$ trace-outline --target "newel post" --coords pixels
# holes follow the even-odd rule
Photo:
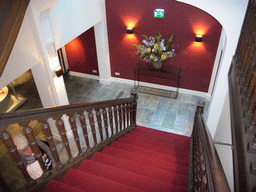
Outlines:
[[[132,91],[131,94],[132,98],[133,96],[132,109],[132,118],[131,116],[132,126],[133,124],[135,128],[137,126],[136,122],[137,108],[137,97],[138,99],[137,93]]]
[[[197,108],[196,112],[197,114],[200,113],[204,113],[205,102],[202,101],[198,101],[197,104]]]

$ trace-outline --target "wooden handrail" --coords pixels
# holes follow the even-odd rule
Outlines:
[[[222,166],[218,155],[215,147],[210,133],[205,123],[203,116],[203,102],[199,102],[195,116],[193,131],[191,137],[190,159],[189,164],[189,168],[188,191],[207,191],[212,192],[223,191],[227,192],[231,190],[230,189]]]
[[[232,60],[228,76],[229,88],[230,111],[231,123],[232,145],[234,146],[233,155],[234,190],[235,191],[241,191],[250,192],[256,190],[256,147],[256,112],[255,108],[256,104],[256,37],[256,0],[249,0],[247,10],[235,55]]]
[[[230,108],[231,124],[232,142],[234,146],[233,156],[234,168],[234,182],[235,190],[238,191],[242,190],[247,191],[249,191],[247,180],[248,171],[247,170],[248,165],[246,159],[246,155],[247,153],[244,146],[246,146],[245,139],[244,141],[245,136],[245,132],[243,129],[245,126],[243,122],[241,101],[240,100],[238,86],[236,79],[235,60],[233,60],[233,64],[231,66],[229,73],[229,84],[230,104]]]
[[[21,111],[6,113],[0,113],[0,127],[5,125],[7,124],[11,124],[14,122],[19,123],[17,122],[27,121],[31,120],[36,119],[40,116],[41,118],[43,117],[48,118],[56,115],[70,113],[79,111],[86,108],[86,109],[90,110],[103,107],[108,107],[109,105],[113,105],[112,106],[133,101],[133,97],[129,98],[119,99],[113,100],[109,100],[97,102],[86,103],[80,104],[76,104],[60,106],[48,108],[38,109],[34,109],[25,111]],[[0,132],[4,131],[1,127]]]
[[[42,157],[36,142],[33,130],[29,125],[31,120],[38,120],[41,124],[45,135],[57,165],[56,170],[61,172],[64,167],[67,167],[66,163],[63,165],[60,160],[53,137],[50,126],[47,120],[51,118],[55,121],[56,127],[63,143],[68,157],[67,163],[71,165],[77,163],[77,159],[83,159],[89,155],[94,151],[103,147],[127,132],[136,127],[136,115],[137,97],[136,93],[130,93],[133,95],[129,98],[112,100],[90,103],[69,105],[49,108],[24,111],[10,113],[0,114],[0,132],[1,138],[8,149],[19,168],[28,182],[26,187],[29,188],[36,185],[36,180],[31,179],[25,167],[22,162],[16,147],[13,142],[11,134],[7,130],[8,125],[17,123],[24,128],[23,129],[25,135],[31,148],[43,171],[42,177],[46,179],[51,177],[52,172],[46,169],[43,162]],[[62,119],[63,115],[66,115],[72,131],[78,152],[77,156],[73,158],[71,151],[70,144],[66,134],[66,125]],[[86,147],[86,151],[83,150],[79,139],[84,138]],[[92,140],[89,140],[88,130],[89,128],[92,135]],[[78,135],[78,129],[82,129],[82,135]],[[80,117],[76,120],[74,116],[75,112]],[[80,120],[80,124],[76,122]]]

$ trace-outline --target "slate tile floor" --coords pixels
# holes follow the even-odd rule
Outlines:
[[[194,117],[197,101],[203,101],[206,103],[205,112],[205,117],[207,120],[208,113],[209,101],[205,98],[182,93],[179,94],[177,99],[175,99],[140,93],[138,95],[137,120],[137,124],[143,126],[174,133],[189,136],[191,135]],[[133,85],[123,83],[111,82],[111,84],[101,84],[98,80],[88,79],[80,77],[72,76],[65,76],[64,78],[67,92],[69,100],[71,104],[99,101],[118,98],[124,98],[130,96],[130,92],[133,88]]]

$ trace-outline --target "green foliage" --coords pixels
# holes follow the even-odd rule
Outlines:
[[[132,44],[131,45],[131,46],[135,46],[138,50],[141,50],[142,45]]]

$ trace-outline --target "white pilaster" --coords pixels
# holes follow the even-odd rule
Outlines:
[[[110,83],[111,74],[110,61],[109,51],[108,40],[107,28],[106,15],[105,1],[102,1],[101,6],[102,6],[103,16],[103,20],[102,20],[94,26],[95,33],[95,37],[97,53],[98,65],[100,78],[100,82],[103,83]]]

